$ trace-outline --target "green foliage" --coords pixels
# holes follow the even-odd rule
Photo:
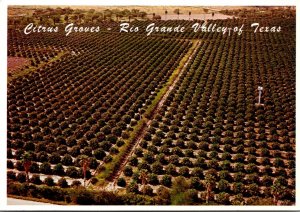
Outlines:
[[[117,184],[118,186],[125,187],[126,186],[126,182],[124,178],[122,178],[122,177],[118,179]]]
[[[69,186],[68,183],[65,178],[60,178],[57,183],[57,185],[61,187],[62,188],[67,188]]]
[[[131,166],[127,166],[124,168],[124,172],[125,176],[132,176],[133,173],[132,168]]]
[[[220,204],[224,205],[228,205],[230,203],[229,199],[230,195],[228,193],[222,192],[216,195],[216,201]]]
[[[26,182],[26,177],[25,173],[21,172],[19,174],[18,172],[16,179],[21,183]]]
[[[31,178],[30,181],[31,182],[35,184],[40,185],[42,182],[40,179],[39,175],[34,174]]]
[[[16,174],[12,171],[8,171],[7,174],[7,180],[11,179],[14,180],[16,179]]]
[[[49,162],[45,162],[41,164],[40,167],[40,172],[44,174],[51,174],[52,172],[51,166]]]
[[[157,190],[157,197],[156,195],[155,200],[156,204],[160,205],[169,204],[171,203],[171,196],[169,191],[166,187],[162,186],[160,186]]]
[[[76,189],[74,193],[75,193],[73,197],[73,202],[74,202],[80,205],[91,205],[95,204],[95,201],[92,193],[84,189],[83,189],[79,188],[81,189]]]
[[[190,189],[190,185],[186,180],[184,177],[180,176],[178,178],[177,176],[172,184],[171,191],[171,203],[175,205],[186,205],[195,204],[198,200],[198,194],[197,190],[193,189]]]
[[[44,179],[44,183],[48,186],[54,186],[55,185],[54,181],[52,177],[49,176]]]
[[[114,205],[125,204],[124,199],[129,195],[119,196],[112,192],[100,191],[94,191],[88,190],[82,187],[78,187],[77,189],[63,189],[58,187],[40,186],[31,185],[16,183],[11,183],[7,185],[7,190],[8,194],[20,196],[37,197],[47,199],[53,201],[64,202],[69,203],[71,200],[73,204],[92,205],[90,204],[101,205]],[[141,202],[144,200],[142,198]]]
[[[127,205],[154,205],[154,202],[151,197],[150,199],[148,196],[136,194],[128,193],[130,194],[126,194],[122,196],[121,197],[121,203]]]
[[[150,175],[149,173],[147,180],[148,178],[148,183],[152,185],[157,185],[159,183],[158,176],[156,174],[152,173]]]
[[[161,184],[167,187],[170,187],[172,184],[172,179],[171,181],[172,177],[169,175],[165,175],[162,177]]]
[[[139,192],[139,188],[138,184],[134,181],[132,181],[128,186],[127,184],[126,191],[129,193],[138,193]]]

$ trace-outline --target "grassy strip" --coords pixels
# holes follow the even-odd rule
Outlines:
[[[168,91],[168,87],[172,85],[172,84],[175,80],[184,66],[190,56],[194,50],[196,46],[196,42],[195,40],[191,40],[192,44],[193,42],[192,46],[179,63],[179,64],[170,77],[166,83],[160,90],[157,94],[155,98],[152,102],[151,105],[149,105],[144,114],[145,117],[149,118],[153,115],[152,114],[158,105],[158,104],[163,97],[166,93]]]
[[[158,105],[159,102],[163,97],[167,91],[167,87],[169,86],[164,86],[157,94],[155,98],[152,102],[151,105],[149,105],[144,114],[144,115],[146,118],[150,118],[152,114]]]
[[[54,57],[47,61],[39,64],[38,67],[31,66],[26,69],[22,71],[17,72],[8,77],[7,80],[9,82],[14,79],[18,77],[23,76],[35,71],[45,65],[49,63],[54,62],[57,60],[59,60],[64,54],[65,56],[65,52],[61,52],[59,53]]]
[[[134,144],[134,141],[141,131],[146,124],[147,120],[143,117],[142,119],[138,121],[137,125],[133,127],[133,132],[132,130],[129,134],[129,138],[124,140],[125,144],[121,147],[119,149],[119,154],[113,157],[112,161],[103,165],[101,169],[102,170],[100,174],[95,177],[97,177],[99,181],[99,185],[101,186],[105,184],[106,180],[110,180],[108,179],[113,176],[113,174],[117,171],[121,164],[123,158],[129,153],[131,148]]]
[[[130,152],[131,148],[135,143],[137,138],[140,134],[144,127],[145,127],[148,120],[153,114],[159,103],[168,90],[169,86],[171,86],[174,81],[179,74],[182,69],[190,56],[194,50],[196,46],[196,41],[190,41],[193,43],[192,46],[186,54],[181,60],[179,64],[163,87],[160,90],[157,94],[155,98],[146,110],[142,119],[138,121],[137,126],[133,127],[133,131],[129,133],[129,138],[125,140],[125,144],[119,149],[119,154],[113,157],[112,161],[108,163],[103,165],[100,170],[101,170],[100,174],[96,176],[99,181],[98,186],[104,186],[107,181],[111,180],[111,177],[117,172],[121,165],[122,161]]]

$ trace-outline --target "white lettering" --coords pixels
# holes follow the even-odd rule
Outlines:
[[[270,32],[274,33],[277,32],[281,32],[281,27],[273,26],[272,27],[268,26],[260,27],[259,23],[253,23],[252,22],[251,27],[255,27],[254,32],[254,33],[259,32]]]
[[[123,23],[121,24],[120,25],[120,32],[138,32],[139,31],[139,27],[134,27],[136,26],[129,27],[131,26],[127,23]]]
[[[33,23],[29,23],[24,29],[24,33],[26,34],[30,34],[31,32],[32,26],[33,28]]]

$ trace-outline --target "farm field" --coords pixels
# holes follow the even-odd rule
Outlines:
[[[223,12],[236,18],[209,20],[213,24],[228,26],[248,25],[258,21],[261,25],[284,26],[284,30],[279,33],[255,33],[251,30],[245,30],[242,35],[185,31],[181,33],[152,32],[148,37],[142,29],[136,33],[119,33],[119,22],[106,16],[94,18],[94,12],[82,9],[82,15],[69,9],[39,9],[39,13],[53,16],[54,25],[63,26],[72,19],[79,25],[87,26],[98,24],[103,31],[96,33],[89,32],[81,33],[72,32],[67,37],[63,31],[24,34],[22,30],[27,19],[36,22],[46,21],[38,16],[36,9],[31,9],[27,17],[10,15],[8,31],[7,156],[7,184],[8,194],[27,197],[41,198],[73,204],[192,205],[295,205],[295,135],[296,37],[295,11],[290,8],[280,8],[254,13],[252,6],[249,11],[238,8]],[[132,20],[131,24],[143,29],[153,21],[158,26],[184,26],[189,29],[194,22],[186,20],[159,20],[153,15],[153,19]],[[259,85],[263,87],[261,99],[257,96]],[[112,11],[111,17],[121,17]]]

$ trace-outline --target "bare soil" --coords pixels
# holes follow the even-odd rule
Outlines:
[[[27,65],[30,65],[30,60],[26,58],[18,57],[8,57],[7,60],[7,65],[8,73],[14,73],[18,71],[23,67]]]

